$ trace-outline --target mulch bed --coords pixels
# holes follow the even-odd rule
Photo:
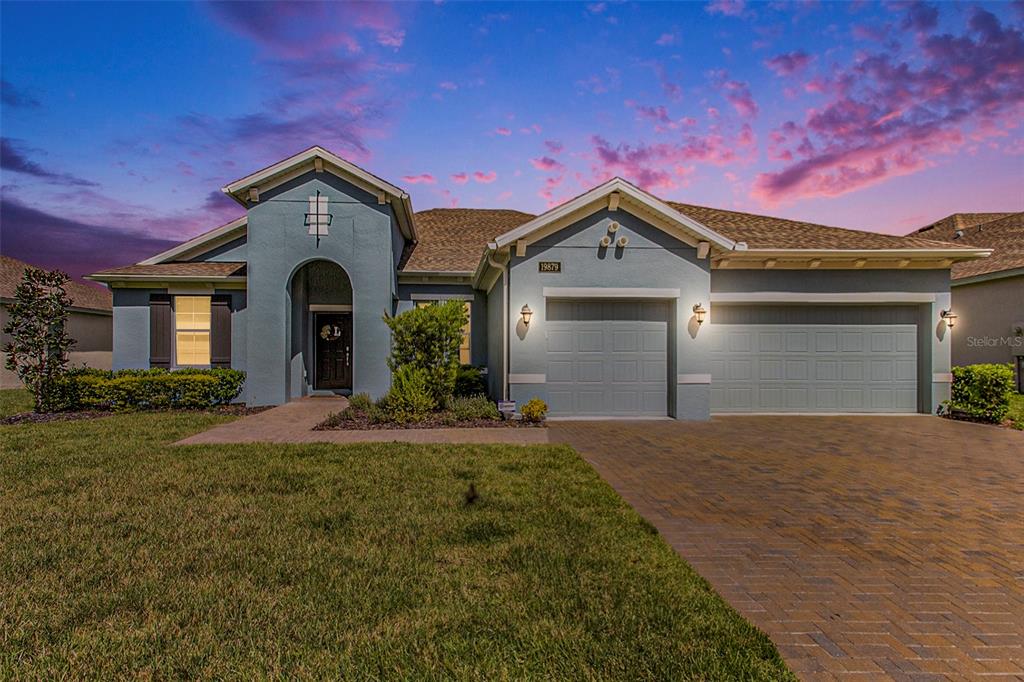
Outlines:
[[[33,424],[66,421],[88,420],[112,416],[116,414],[126,414],[130,412],[96,411],[79,411],[75,412],[42,413],[26,412],[13,415],[0,419],[0,425]],[[188,412],[209,413],[221,415],[242,416],[258,413],[270,408],[266,406],[250,407],[239,404],[232,404],[219,406],[204,410],[163,410],[141,411],[165,413],[176,412]]]
[[[539,428],[544,427],[545,423],[535,423],[518,420],[488,419],[481,419],[458,421],[446,414],[439,413],[419,422],[411,423],[384,423],[374,422],[365,414],[352,415],[342,419],[329,418],[315,426],[313,430],[374,430],[419,429],[468,428]]]

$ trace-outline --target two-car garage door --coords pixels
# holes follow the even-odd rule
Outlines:
[[[917,408],[917,334],[915,325],[817,325],[715,324],[707,330],[711,337],[711,412],[915,412]]]

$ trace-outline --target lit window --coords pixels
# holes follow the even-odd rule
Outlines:
[[[467,318],[466,324],[463,328],[463,337],[459,352],[461,364],[471,364],[471,303],[465,300],[464,305]],[[438,303],[440,301],[432,300],[417,301],[416,307],[421,308]]]
[[[176,366],[209,366],[210,360],[211,298],[207,296],[176,296],[174,301],[175,311],[175,330]]]

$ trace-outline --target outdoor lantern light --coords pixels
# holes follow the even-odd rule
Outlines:
[[[526,303],[520,311],[524,324],[528,326],[530,322],[533,312]]]
[[[956,320],[958,316],[950,309],[946,310],[943,310],[940,315],[942,319],[944,319],[950,329],[954,327]]]
[[[706,310],[701,303],[698,303],[693,306],[693,312],[695,316],[696,320],[699,325],[703,323],[706,314]]]

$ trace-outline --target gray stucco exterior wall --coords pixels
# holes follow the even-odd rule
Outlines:
[[[1024,355],[1024,336],[1014,335],[1015,326],[1024,325],[1024,275],[1019,275],[954,286],[951,291],[953,309],[958,315],[957,325],[953,330],[952,361],[955,366],[983,363],[1015,363],[1017,357]]]
[[[387,205],[378,205],[376,197],[329,173],[308,173],[265,193],[248,211],[248,298],[247,319],[248,337],[261,339],[248,347],[248,400],[253,405],[280,404],[294,398],[299,383],[290,376],[302,368],[292,360],[303,351],[292,347],[290,331],[291,303],[290,287],[293,275],[306,263],[325,259],[343,268],[352,285],[353,344],[353,391],[380,397],[391,384],[386,359],[390,351],[390,335],[380,316],[394,312],[394,251],[401,246],[393,244],[392,213]],[[305,218],[310,198],[318,190],[329,199],[333,220],[317,249],[315,237],[308,234]]]
[[[504,289],[504,275],[500,275],[491,289],[486,295],[487,307],[486,311],[487,315],[486,322],[488,328],[486,364],[488,369],[488,386],[491,397],[496,400],[503,399],[504,364],[505,360],[503,350],[504,339],[503,334],[504,317],[502,313]]]
[[[677,375],[695,375],[706,372],[707,346],[692,320],[692,304],[708,301],[711,274],[709,260],[697,258],[695,249],[622,209],[615,211],[599,211],[527,247],[525,257],[512,256],[509,279],[510,293],[508,325],[514,330],[509,336],[509,373],[511,377],[546,374],[545,300],[544,288],[580,287],[679,290],[669,328],[669,374],[666,378],[669,415],[682,419],[706,419],[709,415],[709,384],[678,383]],[[510,398],[522,403],[534,396],[547,400],[546,384],[510,381]],[[629,243],[625,248],[599,248],[599,240],[608,233],[612,221],[621,224],[613,238],[628,237]],[[539,261],[557,261],[561,263],[561,273],[539,273]],[[532,309],[533,317],[528,329],[519,323],[519,311],[525,303]]]

